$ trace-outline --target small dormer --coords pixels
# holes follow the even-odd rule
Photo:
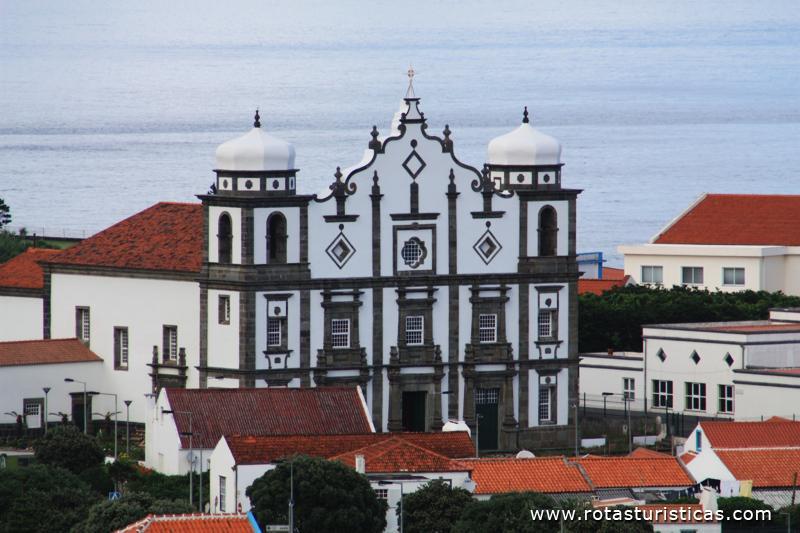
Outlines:
[[[531,126],[527,107],[525,107],[521,125],[507,134],[494,138],[488,145],[488,159],[486,167],[489,178],[494,184],[496,189],[504,190],[513,189],[542,190],[561,189],[561,145],[558,140],[537,130]]]

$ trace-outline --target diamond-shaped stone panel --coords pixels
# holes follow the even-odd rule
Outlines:
[[[734,360],[730,353],[726,353],[724,360],[725,362],[729,367],[733,365],[734,361]]]
[[[666,354],[663,349],[659,349],[656,355],[663,363],[665,361],[667,357]]]
[[[426,166],[425,162],[419,155],[416,151],[417,150],[413,150],[405,160],[402,165],[412,178],[416,179],[421,172]]]
[[[495,236],[493,235],[491,231],[487,229],[485,233],[477,240],[473,247],[473,248],[485,264],[489,264],[496,256],[502,248],[502,246]]]
[[[695,351],[693,351],[690,357],[695,364],[697,364],[699,363],[701,358],[700,358],[699,354]]]
[[[356,252],[355,248],[341,231],[330,244],[325,251],[339,269],[343,268]]]

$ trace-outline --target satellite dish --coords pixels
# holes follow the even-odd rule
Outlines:
[[[526,459],[535,458],[535,455],[531,452],[527,450],[523,449],[516,454],[516,458],[519,459]]]

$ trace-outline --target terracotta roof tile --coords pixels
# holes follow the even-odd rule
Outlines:
[[[684,463],[683,464],[687,465],[698,456],[695,452],[690,451],[685,453],[680,456],[680,460]]]
[[[89,362],[98,362],[103,360],[77,339],[57,339],[35,340],[0,342],[0,366],[13,366]]]
[[[668,454],[661,452],[656,451],[645,447],[636,447],[627,457],[641,457],[645,458],[649,457],[662,458],[671,458],[672,456]]]
[[[577,462],[582,466],[595,488],[676,487],[682,487],[694,484],[693,480],[680,464],[676,458],[671,456],[659,457],[609,457],[581,459]]]
[[[578,294],[586,294],[591,293],[599,296],[603,294],[604,292],[612,290],[613,288],[625,286],[628,278],[622,280],[613,279],[611,280],[604,279],[600,280],[596,279],[578,279]]]
[[[355,387],[318,387],[312,388],[212,389],[165,389],[172,410],[192,413],[193,432],[200,434],[193,441],[194,447],[214,448],[222,435],[302,435],[370,433],[372,428],[362,400]],[[179,432],[189,432],[189,415],[174,413]],[[188,448],[188,437],[182,436],[182,446]]]
[[[742,422],[706,421],[700,423],[701,430],[705,433],[713,449],[762,448],[795,447],[800,448],[800,422],[794,422],[783,419],[765,422]]]
[[[523,459],[510,458],[506,459],[476,459],[462,462],[472,468],[472,478],[476,484],[475,494],[493,494],[530,491],[545,493],[588,493],[593,491],[575,464],[569,463],[562,457],[542,457]]]
[[[226,435],[226,440],[237,464],[265,464],[290,455],[299,454],[328,458],[361,448],[388,441],[389,439],[398,438],[414,444],[420,447],[449,458],[461,458],[469,456],[474,452],[474,446],[467,432],[440,432],[436,433],[374,433],[343,435],[289,435],[255,436]]]
[[[226,515],[222,514],[182,514],[180,515],[150,515],[137,522],[117,531],[116,533],[213,533],[217,532],[224,533],[254,533],[247,514]]]
[[[392,436],[386,440],[340,454],[330,459],[340,461],[349,466],[355,467],[355,455],[361,455],[365,457],[366,473],[435,472],[463,472],[471,470],[464,461],[456,461],[410,442],[406,439],[398,436]]]
[[[659,244],[759,245],[800,246],[800,195],[771,195],[707,194],[652,241]]]
[[[201,204],[173,203],[162,202],[154,205],[84,240],[47,261],[56,264],[94,266],[127,269],[136,269],[187,272],[199,272],[202,264],[203,212]]]
[[[43,271],[38,261],[55,257],[61,250],[56,250],[37,248],[28,248],[27,250],[0,265],[0,287],[6,287],[28,289],[42,289],[44,284],[43,279]]]
[[[800,471],[800,448],[788,449],[734,450],[715,450],[717,455],[737,480],[753,480],[753,487],[792,487],[795,473]]]

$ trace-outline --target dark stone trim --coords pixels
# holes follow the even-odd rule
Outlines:
[[[240,299],[239,314],[240,331],[239,342],[239,365],[241,369],[248,370],[252,370],[256,368],[255,340],[255,293],[250,291],[241,291],[239,295]],[[240,379],[240,387],[254,387],[256,382],[252,379]]]
[[[530,313],[530,286],[527,284],[519,284],[518,290],[518,359],[524,361],[529,359]],[[528,401],[529,391],[529,377],[527,372],[519,372],[519,393],[518,404],[519,422],[521,427],[527,427],[529,423]],[[521,233],[520,238],[524,237]]]
[[[323,218],[326,222],[331,223],[354,222],[358,219],[359,215],[353,214],[348,215],[324,215]]]
[[[684,341],[688,341],[706,344],[722,344],[742,347],[746,346],[767,345],[794,344],[800,344],[800,340],[769,341],[753,342],[728,341],[709,339],[689,339],[680,337],[662,336],[648,336],[642,338],[646,340],[661,340]]]
[[[233,178],[244,177],[288,177],[295,176],[299,169],[275,170],[264,170],[256,171],[236,170],[214,169],[212,170],[220,177],[229,177]]]
[[[49,339],[51,335],[51,274],[52,270],[49,264],[42,264],[43,274],[43,300],[42,304],[43,318],[43,339]]]
[[[254,262],[254,222],[253,209],[249,207],[240,210],[241,216],[241,263],[245,265],[252,265]]]
[[[296,195],[284,196],[280,195],[268,196],[264,195],[260,196],[255,196],[251,193],[246,196],[195,195],[204,203],[221,207],[251,207],[255,208],[264,207],[301,207],[308,204],[314,196],[311,195]]]
[[[785,384],[777,383],[770,383],[747,381],[737,380],[733,380],[733,385],[749,385],[766,387],[779,388],[783,388],[800,389],[800,384],[796,385]]]
[[[39,289],[14,287],[0,287],[0,296],[4,296],[26,298],[45,298],[45,293],[44,288]]]
[[[402,221],[425,220],[435,220],[439,218],[440,213],[417,213],[413,212],[411,213],[394,213],[390,214],[391,219],[395,221]]]
[[[609,365],[601,365],[585,364],[581,364],[580,368],[608,369],[613,370],[617,370],[644,371],[644,367],[624,367]]]
[[[379,369],[383,364],[383,289],[379,288],[372,291],[372,365],[374,369],[372,375],[372,416],[373,422],[377,430],[382,431],[383,425],[383,381],[384,381],[382,369]]]
[[[644,357],[638,357],[615,355],[587,354],[579,354],[578,356],[581,360],[591,358],[604,359],[619,360],[642,361],[644,360]]]
[[[397,277],[417,277],[427,275],[434,275],[437,271],[437,233],[435,224],[421,224],[413,223],[409,225],[403,225],[393,226],[393,274]],[[431,268],[422,270],[398,271],[398,256],[397,251],[398,243],[397,236],[399,230],[431,230],[431,242],[428,247],[428,252],[431,256]]]
[[[162,280],[189,281],[193,282],[197,280],[199,272],[137,269],[91,265],[80,265],[49,263],[52,273],[64,274],[87,275],[141,279]]]
[[[505,215],[505,211],[472,211],[471,216],[475,219],[492,219],[501,218]]]
[[[694,327],[685,327],[677,325],[660,324],[658,325],[642,325],[642,328],[647,328],[671,330],[677,331],[700,332],[706,332],[719,334],[744,336],[757,335],[796,334],[800,331],[800,327],[796,330],[760,331],[737,332],[735,331],[720,331],[712,328]],[[740,343],[736,341],[730,341],[727,343],[736,344]],[[658,338],[656,337],[646,337],[649,338]],[[785,322],[781,320],[780,322]]]
[[[381,274],[381,217],[381,207],[380,203],[383,196],[380,191],[379,180],[377,173],[373,177],[373,184],[370,196],[372,208],[372,267],[373,277],[379,277]]]
[[[208,289],[201,286],[200,293],[200,325],[199,354],[199,361],[200,367],[207,367],[208,363]],[[199,388],[207,388],[207,384],[208,376],[206,372],[200,371],[199,376]]]
[[[559,189],[537,190],[530,190],[516,189],[514,192],[519,196],[521,200],[530,201],[551,201],[568,200],[575,197],[583,191],[579,189]]]
[[[303,290],[300,294],[300,367],[310,367],[311,341],[310,297],[310,290]],[[310,387],[310,375],[305,375],[301,377],[301,387]]]
[[[520,197],[519,208],[519,257],[528,257],[528,201],[523,201]]]

